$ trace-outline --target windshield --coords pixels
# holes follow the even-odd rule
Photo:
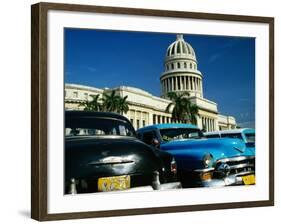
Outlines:
[[[65,129],[65,135],[68,136],[103,136],[107,135],[128,136],[135,136],[135,132],[132,126],[127,122],[122,120],[110,118],[82,117],[76,117],[74,118],[66,118]]]
[[[166,142],[173,140],[188,139],[196,139],[201,138],[203,137],[203,133],[199,130],[198,129],[182,128],[174,128],[170,129],[162,129],[161,128],[160,133],[162,137],[162,140]]]

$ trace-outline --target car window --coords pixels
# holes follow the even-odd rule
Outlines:
[[[137,133],[137,138],[141,140],[142,138],[142,137],[141,133]]]
[[[246,139],[248,143],[255,143],[255,133],[245,133]]]
[[[244,140],[243,139],[243,138],[241,134],[242,133],[225,133],[220,135],[222,136],[220,137],[225,138],[236,138]]]
[[[77,117],[73,118],[66,118],[65,129],[65,135],[68,136],[92,136],[107,135],[130,136],[135,136],[135,132],[134,129],[129,122],[123,121],[123,120],[107,118],[85,117]]]
[[[172,140],[187,139],[196,139],[204,137],[202,132],[198,129],[186,128],[172,128],[170,129],[161,129],[160,132],[161,136],[163,141],[167,142]]]
[[[150,131],[148,132],[144,132],[143,135],[143,142],[145,142],[147,144],[151,145],[153,141],[153,140],[156,136],[154,131]]]
[[[220,135],[218,134],[212,134],[208,135],[205,135],[206,138],[220,138]]]

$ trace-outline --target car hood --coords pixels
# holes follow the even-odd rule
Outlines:
[[[99,176],[126,175],[125,174],[135,173],[152,172],[159,169],[159,159],[152,148],[135,138],[129,137],[72,137],[65,139],[65,169],[66,173],[65,177],[68,178],[74,177],[85,178]]]
[[[178,165],[183,161],[188,162],[189,160],[189,164],[196,163],[196,161],[201,161],[204,155],[208,153],[212,154],[214,160],[225,158],[240,156],[252,156],[255,154],[251,148],[247,148],[244,142],[238,139],[228,138],[216,138],[208,139],[203,138],[201,139],[180,140],[176,140],[161,144],[161,149],[170,153],[177,159]],[[197,164],[202,164],[201,162]]]

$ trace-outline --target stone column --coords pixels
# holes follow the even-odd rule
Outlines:
[[[171,91],[171,78],[168,78],[168,92]]]
[[[202,89],[201,83],[201,79],[199,79],[199,84],[200,96],[202,96],[201,92],[202,93],[201,87]]]
[[[180,76],[178,77],[179,83],[179,90],[182,90],[182,77]]]
[[[196,78],[192,77],[193,89],[194,91],[195,89],[195,79]]]
[[[207,129],[206,118],[204,116],[203,120],[205,131],[207,131]]]

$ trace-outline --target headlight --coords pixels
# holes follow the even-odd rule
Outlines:
[[[208,153],[204,155],[203,158],[203,165],[206,167],[204,168],[209,168],[213,166],[213,162],[214,162],[213,156],[209,153]]]

